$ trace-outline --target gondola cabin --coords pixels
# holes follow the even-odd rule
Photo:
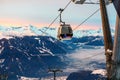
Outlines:
[[[59,28],[58,29],[58,35],[57,36],[59,40],[70,40],[72,38],[73,34],[73,32],[71,26],[68,24],[61,24]]]

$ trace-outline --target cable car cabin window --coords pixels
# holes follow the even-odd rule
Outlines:
[[[59,40],[67,38],[70,38],[68,39],[72,38],[73,34],[71,27],[69,24],[63,24],[62,26],[61,24],[58,30],[58,36]]]

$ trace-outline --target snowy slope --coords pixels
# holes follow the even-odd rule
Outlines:
[[[9,79],[14,80],[13,78],[16,78],[16,75],[23,76],[30,76],[39,77],[40,75],[43,76],[47,74],[47,69],[53,67],[58,67],[63,68],[67,65],[66,62],[64,62],[66,58],[65,57],[64,55],[68,53],[68,51],[70,48],[66,44],[62,43],[55,39],[51,37],[43,36],[31,36],[17,37],[13,36],[15,37],[8,39],[2,38],[4,39],[0,39],[0,61],[1,59],[0,68],[0,72],[9,76]]]

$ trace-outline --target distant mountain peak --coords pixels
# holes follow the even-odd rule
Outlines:
[[[32,25],[30,25],[28,26],[15,27],[11,26],[13,27],[8,27],[0,26],[0,32],[1,38],[7,38],[8,39],[12,37],[13,36],[17,36],[21,37],[26,36],[36,36],[34,35],[38,36],[37,35],[45,36],[43,35],[48,36],[53,36],[51,37],[57,38],[57,32],[58,28],[49,27],[45,27],[39,28]],[[77,30],[73,31],[73,37],[78,37],[78,38],[86,36],[103,36],[103,33],[101,28],[97,30]],[[116,30],[112,29],[111,30],[112,35],[114,35],[115,31]]]

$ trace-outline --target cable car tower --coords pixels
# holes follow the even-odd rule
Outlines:
[[[94,2],[89,1],[91,2],[87,2],[87,0],[71,0],[76,4],[100,4],[101,17],[102,21],[102,26],[104,38],[105,53],[106,57],[106,66],[107,76],[107,80],[111,80],[112,70],[112,61],[113,47],[112,38],[110,29],[108,17],[106,7],[106,5],[112,2],[112,0],[98,0],[96,3]],[[92,0],[94,1],[96,0]]]
[[[73,34],[72,28],[71,28],[70,24],[66,24],[66,23],[62,21],[62,16],[61,16],[63,11],[65,10],[60,8],[58,11],[60,12],[60,28],[59,26],[58,31],[57,38],[60,40],[68,40],[72,38]]]

